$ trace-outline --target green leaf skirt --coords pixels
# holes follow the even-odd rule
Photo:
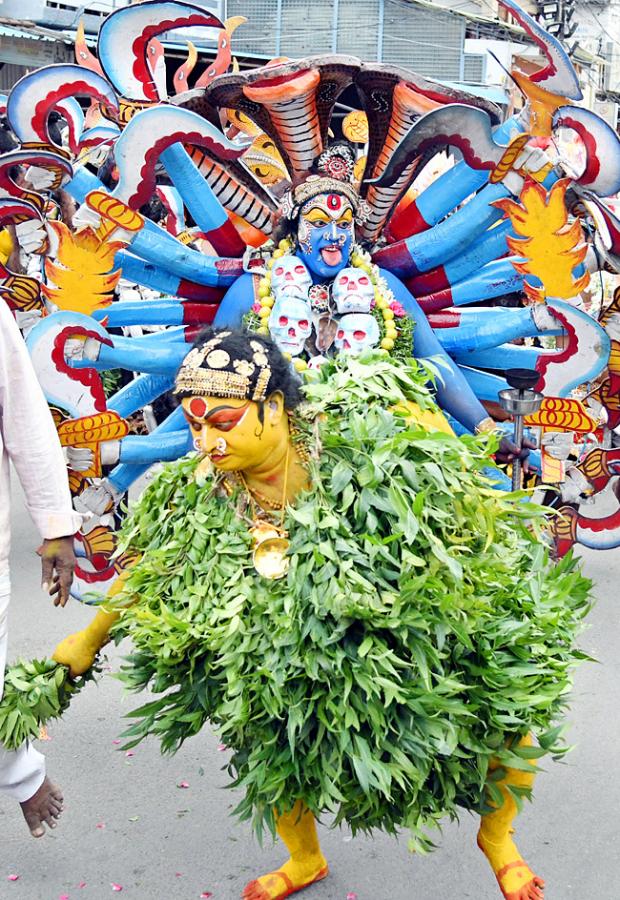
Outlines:
[[[532,755],[561,752],[558,722],[567,700],[573,666],[583,657],[575,642],[589,607],[589,584],[570,555],[552,565],[542,535],[546,512],[516,495],[497,492],[486,473],[495,437],[460,438],[421,429],[393,408],[407,400],[433,410],[428,371],[375,354],[326,366],[304,389],[306,405],[295,417],[311,452],[312,487],[286,515],[290,541],[290,571],[281,581],[266,581],[253,569],[250,534],[235,512],[235,498],[222,498],[214,480],[199,486],[194,479],[195,457],[167,466],[142,497],[123,527],[122,548],[142,555],[126,581],[120,602],[125,608],[116,634],[130,636],[135,649],[124,665],[123,679],[135,691],[149,687],[158,697],[132,713],[135,721],[127,733],[129,746],[154,733],[165,751],[173,751],[210,721],[231,751],[231,784],[245,791],[236,813],[252,820],[258,832],[273,825],[273,808],[289,809],[300,796],[315,814],[326,813],[358,830],[410,828],[416,847],[426,847],[425,829],[461,808],[481,809],[490,759],[528,769]],[[540,749],[520,751],[517,738],[532,731]]]

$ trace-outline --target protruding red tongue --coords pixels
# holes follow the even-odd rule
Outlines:
[[[323,248],[321,251],[321,256],[328,266],[336,266],[341,262],[342,258],[342,251],[338,248]]]

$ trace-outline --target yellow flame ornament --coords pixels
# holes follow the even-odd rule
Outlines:
[[[114,290],[120,278],[120,270],[113,271],[114,255],[125,245],[118,242],[101,242],[90,227],[73,234],[63,222],[50,222],[49,227],[53,229],[58,238],[58,249],[55,261],[48,259],[44,262],[48,284],[40,286],[44,297],[61,309],[78,312],[88,315],[111,304]]]
[[[587,287],[590,277],[588,272],[575,279],[574,270],[586,257],[587,248],[580,222],[577,218],[570,224],[564,197],[570,183],[569,178],[557,181],[548,193],[540,183],[527,179],[520,196],[520,203],[510,199],[497,200],[494,204],[508,215],[519,238],[507,237],[507,244],[510,250],[524,259],[513,263],[517,271],[525,275],[532,275],[542,283],[542,287],[533,286],[525,279],[524,290],[529,299],[535,302],[544,302],[545,296],[566,299],[574,297]]]

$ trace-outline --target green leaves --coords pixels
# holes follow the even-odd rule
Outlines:
[[[95,678],[97,668],[91,669],[89,673],[76,679],[71,679],[67,668],[58,664],[53,660],[18,661],[6,670],[3,696],[0,702],[0,742],[9,750],[15,750],[26,741],[38,739],[41,726],[53,719],[60,717],[69,704],[71,697],[80,691],[84,685]]]
[[[236,813],[253,822],[257,832],[274,827],[272,807],[289,808],[300,795],[314,812],[330,812],[356,830],[410,828],[415,848],[430,849],[426,830],[461,807],[480,808],[490,761],[528,769],[539,755],[563,753],[559,720],[567,699],[572,669],[583,657],[574,642],[589,607],[588,586],[570,555],[551,568],[539,532],[544,511],[491,489],[485,470],[495,438],[459,438],[425,431],[391,408],[412,400],[423,409],[433,408],[426,370],[397,365],[379,353],[325,365],[305,390],[307,404],[297,423],[311,447],[320,446],[319,459],[311,464],[313,486],[285,516],[291,542],[288,578],[265,582],[252,567],[250,536],[236,509],[239,498],[221,496],[214,481],[199,485],[193,479],[194,459],[168,466],[149,487],[123,526],[122,543],[143,557],[128,577],[118,604],[126,607],[116,635],[131,635],[135,649],[121,673],[130,690],[152,687],[159,697],[134,712],[126,735],[129,747],[153,733],[168,753],[210,721],[233,752],[230,767],[232,782],[246,791]],[[539,748],[514,749],[512,737],[532,732],[539,736]]]

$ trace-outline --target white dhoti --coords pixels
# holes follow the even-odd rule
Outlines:
[[[7,751],[0,743],[0,791],[18,802],[22,802],[34,795],[44,780],[45,774],[45,758],[28,742],[16,751]],[[8,574],[0,574],[0,698],[2,697],[7,653],[8,629],[8,610],[10,595],[10,584]]]

